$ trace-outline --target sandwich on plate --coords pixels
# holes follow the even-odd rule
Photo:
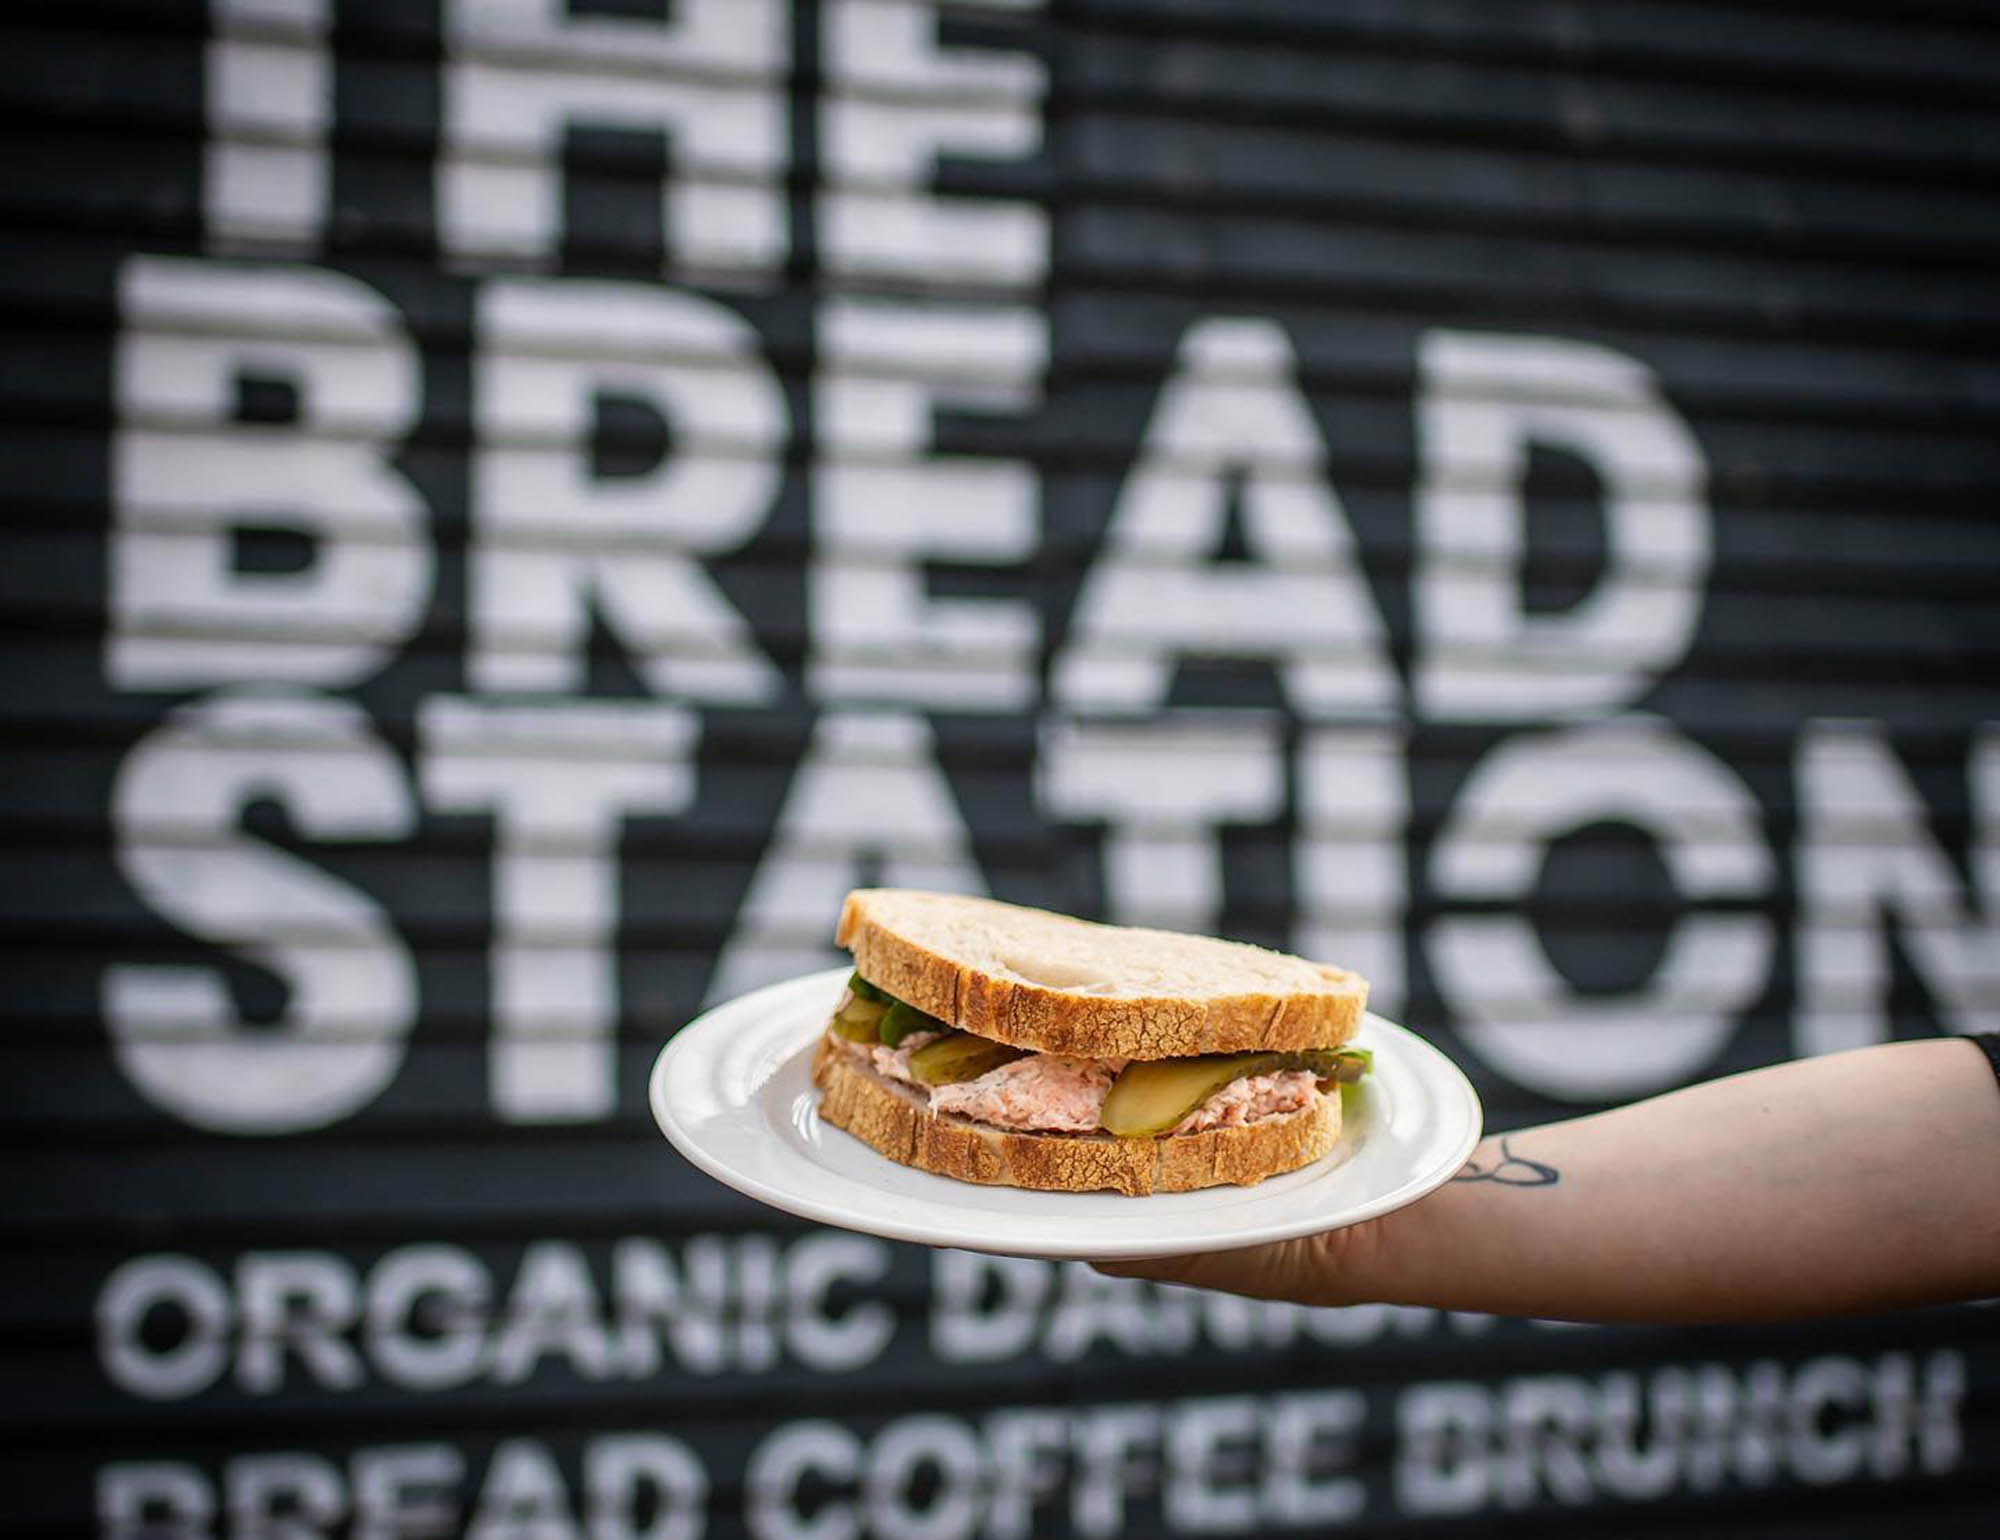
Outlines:
[[[843,905],[835,939],[853,952],[855,970],[814,1055],[821,1116],[899,1163],[967,1181],[1035,1189],[1149,1194],[1255,1182],[1323,1158],[1337,1146],[1341,1129],[1340,1085],[1366,1073],[1370,1052],[1351,1043],[1364,1018],[1367,982],[1351,972],[1236,942],[1155,930],[1103,925],[994,901],[906,890],[853,891]]]

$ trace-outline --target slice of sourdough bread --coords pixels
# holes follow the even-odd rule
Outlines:
[[[1330,1153],[1339,1141],[1342,1105],[1338,1093],[1316,1095],[1309,1107],[1241,1126],[1153,1138],[1012,1131],[930,1110],[921,1091],[886,1078],[826,1037],[820,1039],[812,1076],[822,1092],[818,1115],[900,1164],[965,1181],[1043,1190],[1086,1191],[1109,1189],[1131,1196],[1188,1191],[1227,1184],[1254,1185],[1265,1177],[1298,1169]]]
[[[966,1031],[1027,1049],[1092,1057],[1164,1058],[1206,1053],[1336,1047],[1355,1035],[1364,1014],[1367,982],[1352,972],[1237,942],[1156,930],[1102,925],[990,900],[897,889],[863,889],[847,895],[835,940],[852,951],[859,975],[890,995]]]

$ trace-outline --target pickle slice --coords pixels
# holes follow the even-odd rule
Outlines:
[[[1120,1137],[1155,1136],[1167,1132],[1210,1096],[1237,1079],[1289,1070],[1307,1070],[1327,1080],[1356,1080],[1366,1068],[1366,1050],[1317,1049],[1292,1052],[1261,1051],[1132,1062],[1119,1074],[1106,1098],[1102,1114],[1103,1128]]]
[[[835,1014],[831,1026],[836,1035],[852,1041],[870,1043],[879,1041],[879,1025],[888,1007],[857,997],[850,997]]]
[[[1257,1073],[1297,1070],[1311,1071],[1322,1079],[1343,1083],[1351,1083],[1360,1079],[1372,1065],[1372,1050],[1348,1047],[1332,1049],[1313,1049],[1281,1052],[1274,1055],[1279,1061],[1271,1070],[1251,1071]]]
[[[1350,1085],[1360,1080],[1372,1067],[1372,1049],[1347,1047],[1335,1050],[1324,1050],[1319,1052],[1330,1052],[1333,1057],[1333,1067],[1328,1077],[1343,1085]]]
[[[1232,1055],[1206,1055],[1164,1060],[1134,1061],[1121,1071],[1106,1097],[1101,1117],[1105,1130],[1119,1137],[1154,1136],[1168,1131],[1208,1097],[1237,1078],[1274,1069],[1279,1055],[1252,1052]]]
[[[940,1085],[968,1081],[1023,1055],[1025,1050],[963,1032],[953,1032],[915,1050],[910,1057],[909,1066],[914,1078],[926,1085]]]
[[[878,987],[866,980],[856,971],[851,974],[846,986],[849,993],[858,1000],[887,1007],[892,998]]]
[[[880,1020],[878,1030],[880,1042],[893,1047],[899,1045],[905,1037],[916,1032],[944,1032],[950,1030],[946,1023],[901,1001],[890,1001]]]

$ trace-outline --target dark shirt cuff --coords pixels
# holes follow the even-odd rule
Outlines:
[[[1971,1041],[1980,1047],[1986,1055],[1995,1073],[1996,1081],[2000,1081],[2000,1033],[1969,1034]]]

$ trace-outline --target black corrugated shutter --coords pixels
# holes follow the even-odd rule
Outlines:
[[[837,895],[876,877],[1235,935],[1363,966],[1382,1008],[1450,1049],[1504,1128],[1811,1051],[2000,1023],[1996,654],[2000,14],[1988,5],[1347,4],[1306,0],[425,0],[76,0],[11,6],[0,56],[5,555],[0,564],[0,945],[5,945],[4,1478],[14,1534],[304,1535],[889,1536],[1432,1530],[1889,1535],[1926,1520],[1961,1533],[2000,1503],[1995,1327],[1976,1307],[1783,1331],[1580,1330],[1411,1310],[1271,1311],[801,1226],[685,1167],[652,1130],[643,1078],[660,1044],[706,1002],[825,961]]]

